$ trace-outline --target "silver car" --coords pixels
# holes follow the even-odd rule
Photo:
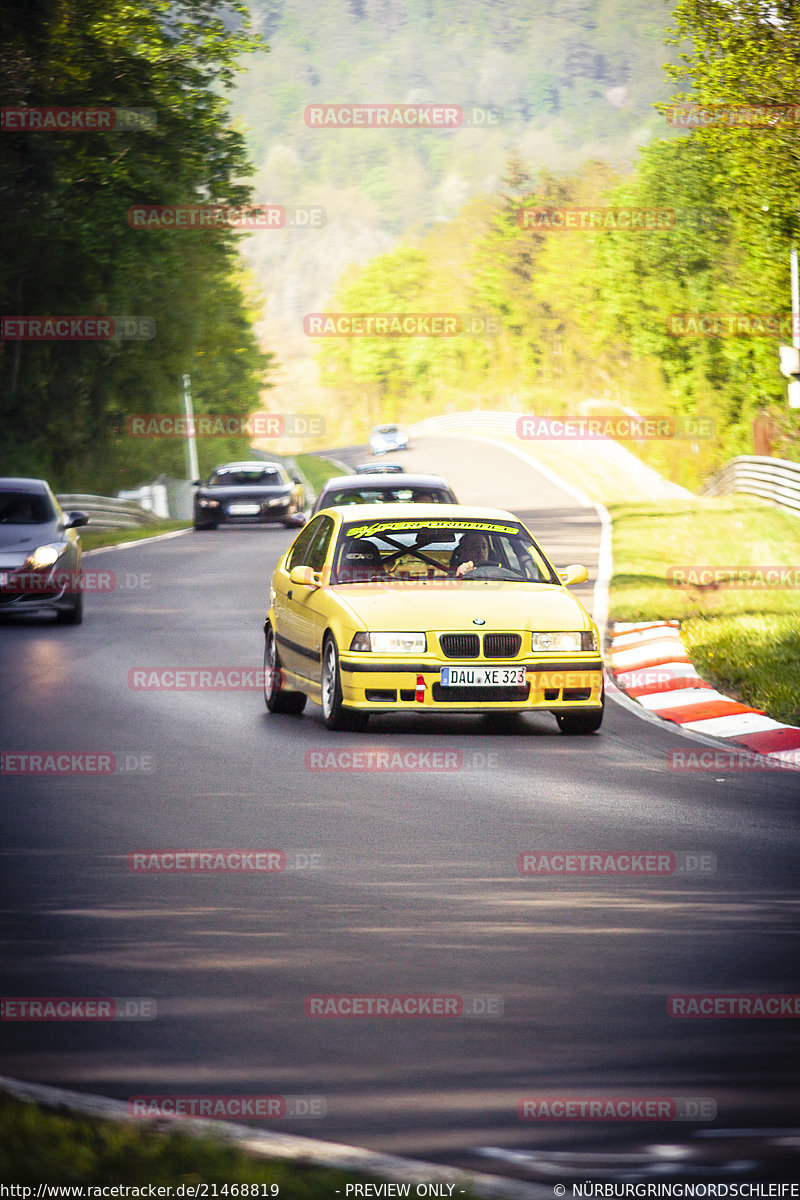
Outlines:
[[[76,625],[81,623],[83,615],[83,599],[80,544],[76,529],[88,523],[88,515],[79,511],[64,513],[49,486],[44,480],[16,477],[0,477],[0,614],[23,614],[54,613],[58,623]]]

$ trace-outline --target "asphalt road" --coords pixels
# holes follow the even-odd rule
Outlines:
[[[90,556],[84,566],[116,572],[116,589],[88,596],[85,623],[74,630],[39,620],[2,623],[2,751],[114,753],[118,769],[106,776],[1,776],[5,996],[153,997],[158,1013],[154,1020],[101,1023],[0,1023],[0,1073],[109,1096],[270,1094],[319,1098],[326,1115],[265,1123],[281,1130],[485,1170],[515,1170],[479,1150],[571,1149],[685,1141],[699,1123],[522,1122],[517,1104],[532,1095],[693,1097],[713,1099],[719,1116],[702,1127],[787,1127],[799,1108],[797,1019],[674,1019],[665,1008],[670,993],[799,992],[797,973],[797,833],[800,778],[794,773],[716,776],[668,771],[667,753],[697,744],[611,701],[600,735],[564,738],[550,715],[525,717],[504,733],[478,718],[383,716],[363,734],[328,733],[314,705],[301,718],[268,715],[258,689],[155,691],[130,686],[136,668],[261,667],[268,580],[292,532],[254,528],[185,535]],[[409,467],[436,463],[465,502],[501,502],[523,515],[558,565],[583,560],[595,576],[597,519],[517,459],[474,442],[431,442],[408,454]],[[716,857],[713,873],[642,878],[520,876],[516,864],[521,851],[705,852]],[[431,993],[492,997],[501,1017],[313,1019],[305,1015],[305,997],[329,994]],[[315,865],[269,874],[155,874],[130,871],[127,855],[144,849],[279,849],[316,855]],[[453,771],[309,771],[307,753],[333,747],[461,751],[461,768]]]

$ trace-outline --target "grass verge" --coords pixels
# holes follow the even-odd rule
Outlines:
[[[192,523],[188,521],[176,521],[159,521],[145,527],[133,529],[93,529],[91,525],[80,529],[80,542],[82,551],[99,548],[125,542],[145,539],[176,530],[191,528]]]
[[[51,1112],[32,1104],[5,1097],[0,1100],[0,1181],[19,1184],[146,1185],[184,1184],[188,1187],[199,1183],[268,1185],[258,1189],[258,1196],[280,1195],[280,1200],[332,1200],[345,1194],[345,1185],[354,1175],[280,1160],[270,1160],[245,1154],[235,1147],[207,1136],[194,1136],[171,1127],[167,1132],[133,1124]],[[227,1195],[243,1195],[241,1189]]]
[[[295,456],[299,469],[312,485],[314,492],[318,495],[324,485],[331,477],[345,473],[341,468],[330,460],[313,454],[300,454]]]
[[[688,654],[701,675],[723,691],[791,725],[800,723],[800,519],[752,496],[735,495],[715,498],[694,497],[639,503],[613,503],[608,506],[613,525],[613,574],[610,587],[609,616],[612,621],[679,619]],[[794,586],[741,586],[735,568],[779,567],[791,567]],[[734,569],[726,581],[718,571],[704,578],[687,569],[700,567]],[[685,572],[683,583],[671,582],[670,569]]]

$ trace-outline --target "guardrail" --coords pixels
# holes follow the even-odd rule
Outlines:
[[[739,456],[726,465],[706,486],[702,493],[706,495],[719,495],[739,492],[759,496],[789,510],[800,513],[800,464],[786,460],[760,456]]]
[[[516,435],[518,417],[526,414],[515,412],[474,411],[448,414],[425,419],[410,426],[408,431],[412,435],[430,435],[452,433],[474,433],[486,435]]]
[[[57,498],[64,511],[77,510],[86,512],[90,520],[90,528],[101,529],[129,529],[138,528],[158,523],[159,519],[154,513],[131,501],[85,494],[58,494]]]

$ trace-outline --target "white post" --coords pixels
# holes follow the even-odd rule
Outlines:
[[[190,389],[190,378],[189,374],[183,374],[183,387],[184,409],[187,421],[187,460],[188,480],[193,481],[199,478],[199,468],[196,447],[196,442],[193,407]]]

